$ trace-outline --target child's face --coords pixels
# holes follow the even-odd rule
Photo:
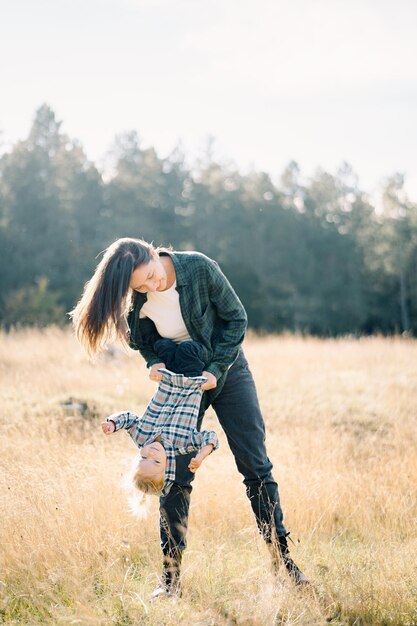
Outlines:
[[[141,475],[149,477],[157,477],[165,474],[166,464],[166,451],[160,442],[155,441],[142,447],[140,451],[141,458],[138,464],[138,469]]]

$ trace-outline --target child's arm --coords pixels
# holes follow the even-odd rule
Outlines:
[[[213,443],[209,443],[201,448],[197,455],[191,460],[188,467],[191,472],[195,473],[196,471],[207,456],[213,451],[214,447]]]
[[[176,454],[187,454],[194,451],[197,451],[197,455],[192,460],[189,465],[189,469],[194,473],[201,464],[202,462],[211,452],[219,447],[217,435],[214,431],[204,431],[200,432],[194,429],[191,434],[189,442],[183,447],[177,450]]]
[[[121,413],[115,413],[108,417],[106,421],[101,424],[103,432],[108,435],[118,430],[122,429],[126,429],[128,430],[137,424],[141,418],[133,413],[127,412],[123,412]]]
[[[182,447],[177,449],[176,452],[177,455],[182,455],[187,454],[194,451],[199,451],[205,446],[211,443],[212,447],[210,451],[215,450],[219,447],[217,435],[214,431],[197,431],[195,428],[190,434],[188,442]]]

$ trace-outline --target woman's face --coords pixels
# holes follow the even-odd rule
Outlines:
[[[164,267],[157,253],[152,253],[152,259],[146,264],[142,264],[133,271],[129,285],[131,289],[143,293],[159,291],[164,291],[167,286],[167,275]]]

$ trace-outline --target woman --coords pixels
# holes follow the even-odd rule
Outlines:
[[[247,317],[241,302],[216,262],[197,252],[178,252],[162,248],[156,249],[144,240],[125,238],[116,241],[107,249],[92,278],[86,286],[82,298],[73,312],[73,319],[77,337],[91,355],[97,352],[115,335],[141,353],[150,369],[150,380],[158,381],[162,378],[157,369],[165,366],[156,355],[154,347],[156,341],[166,338],[179,342],[192,338],[204,345],[210,356],[203,374],[208,380],[202,387],[204,391],[198,423],[200,429],[205,410],[212,405],[223,428],[245,486],[260,531],[270,549],[274,565],[277,570],[281,559],[295,584],[308,583],[306,578],[290,557],[277,486],[271,474],[272,466],[265,449],[265,429],[252,376],[241,347],[247,325]],[[164,558],[161,585],[154,591],[154,596],[179,593],[179,581],[182,553],[186,547],[186,536],[193,475],[188,469],[189,455],[178,459],[175,481],[168,495],[160,499],[160,522],[161,544]]]

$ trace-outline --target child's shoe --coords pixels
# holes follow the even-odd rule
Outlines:
[[[163,571],[159,586],[152,592],[152,598],[155,599],[162,597],[181,596],[180,570],[181,560],[181,556],[174,559],[165,556],[163,563]]]

